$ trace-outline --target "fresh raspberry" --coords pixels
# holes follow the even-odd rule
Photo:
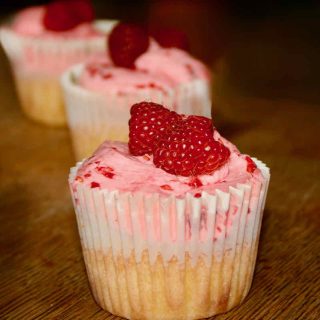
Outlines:
[[[108,43],[111,57],[115,65],[122,67],[133,69],[135,68],[134,64],[136,59],[142,54],[148,50],[149,44],[149,38],[147,32],[141,27],[137,25],[125,23],[118,23],[113,29],[108,39]]]
[[[163,107],[162,105],[150,102],[143,102],[132,105],[131,109],[131,117],[129,121],[129,149],[131,153],[136,156],[148,154],[152,154],[153,149],[161,134],[170,129],[172,129],[176,122],[179,122],[181,118],[178,114]]]
[[[195,176],[205,174],[210,174],[225,164],[229,158],[231,152],[224,145],[214,139],[211,131],[204,132],[196,128],[181,124],[183,125],[170,131],[161,137],[159,142],[153,153],[153,159],[155,166],[160,168],[171,174],[185,176]]]
[[[189,50],[189,42],[186,34],[183,32],[179,30],[172,28],[164,28],[166,29],[161,29],[155,30],[151,32],[151,36],[163,47],[167,48],[171,48],[173,47],[181,49],[187,51]]]
[[[72,29],[78,25],[85,22],[91,22],[94,18],[94,12],[90,0],[71,0],[65,1],[61,0],[57,0],[50,3],[46,6],[46,10],[43,22],[46,29],[54,31],[66,31]]]
[[[183,126],[187,127],[185,128],[190,128],[203,133],[209,132],[213,133],[214,128],[213,126],[212,119],[203,116],[199,116],[191,115],[189,116],[184,116],[183,122]]]
[[[252,173],[254,172],[257,167],[253,160],[248,156],[246,156],[245,159],[247,162],[247,172]]]
[[[82,23],[89,22],[93,21],[95,19],[95,15],[94,10],[92,4],[90,0],[70,0],[66,1],[73,12],[73,13],[78,19],[78,24]]]

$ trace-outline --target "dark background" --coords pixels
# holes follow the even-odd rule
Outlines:
[[[125,1],[104,1],[94,0],[93,2],[98,18],[108,18],[140,22],[158,26],[172,26],[180,28],[188,34],[191,45],[191,52],[211,66],[216,71],[223,70],[225,82],[219,90],[227,90],[226,85],[240,91],[244,94],[259,96],[266,98],[289,98],[313,104],[320,102],[319,78],[320,70],[320,1],[274,1],[255,1],[165,0],[149,1],[145,0]],[[2,18],[24,7],[37,4],[43,4],[49,1],[5,0],[0,0],[0,9]]]
[[[186,31],[190,38],[192,53],[204,60],[214,71],[214,123],[222,135],[237,145],[242,152],[263,160],[271,169],[272,175],[263,222],[257,265],[253,285],[248,297],[242,305],[227,314],[214,317],[220,320],[258,319],[271,320],[319,320],[319,284],[320,204],[319,200],[320,152],[319,144],[320,92],[320,5],[315,1],[201,1],[172,0],[144,1],[93,1],[98,17],[124,19],[163,25],[173,25]],[[82,258],[75,218],[66,181],[70,166],[74,165],[69,132],[65,129],[53,129],[38,125],[25,118],[20,110],[9,67],[2,49],[0,49],[0,129],[2,134],[0,142],[0,319],[114,319],[96,305],[89,290]],[[0,0],[0,14],[3,18],[25,6],[44,2]]]

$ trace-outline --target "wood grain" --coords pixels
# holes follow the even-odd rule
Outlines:
[[[68,170],[74,163],[68,130],[46,128],[25,119],[18,106],[7,61],[1,52],[0,63],[1,131],[0,184],[0,319],[118,319],[99,308],[92,299],[85,272],[75,219],[67,184]],[[320,155],[319,132],[320,105],[288,100],[246,97],[239,93],[222,78],[218,78],[215,93],[215,122],[221,133],[238,146],[241,151],[260,158],[270,166],[272,177],[265,211],[257,264],[253,285],[248,297],[241,306],[224,315],[216,316],[217,320],[259,319],[268,320],[320,319],[320,181]]]

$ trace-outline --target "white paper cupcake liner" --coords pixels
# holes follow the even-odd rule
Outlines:
[[[60,87],[60,76],[67,68],[74,64],[82,62],[92,55],[106,50],[106,35],[89,38],[79,39],[70,38],[66,39],[57,37],[44,38],[21,35],[15,32],[8,27],[5,26],[0,29],[0,37],[2,45],[9,59],[14,75],[18,96],[25,114],[30,118],[39,122],[49,125],[66,125],[66,119],[63,102],[62,93]],[[115,22],[112,21],[97,21],[97,28],[107,32]]]
[[[191,115],[198,115],[207,117],[211,118],[211,106],[212,102],[211,91],[211,83],[209,80],[201,79],[196,79],[187,83],[180,84],[175,91],[175,111],[182,114]]]
[[[91,55],[97,53],[106,51],[107,42],[106,38],[108,33],[116,22],[115,20],[99,20],[94,23],[97,29],[103,32],[103,34],[88,38],[84,38],[36,37],[22,35],[17,33],[5,26],[0,29],[0,37],[2,45],[10,60],[14,69],[23,72],[41,74],[58,77],[69,67],[75,64],[82,62]],[[30,66],[35,65],[34,70]]]
[[[247,294],[251,284],[256,257],[262,216],[270,176],[269,169],[259,160],[254,159],[265,179],[261,182],[255,181],[230,187],[228,192],[216,190],[215,194],[202,193],[200,199],[188,194],[182,200],[175,197],[161,197],[157,194],[128,193],[95,189],[79,185],[75,191],[71,185],[77,174],[80,163],[72,169],[69,178],[87,270],[95,298],[100,305],[111,312],[132,319],[193,319],[210,316],[228,310],[241,302]],[[131,292],[128,288],[136,285],[137,292]],[[144,272],[149,280],[143,279]],[[116,295],[123,297],[117,300]]]
[[[105,140],[128,141],[128,123],[130,116],[130,107],[135,103],[143,101],[150,101],[163,104],[169,106],[173,104],[174,98],[173,92],[163,93],[159,90],[155,89],[144,89],[123,95],[107,93],[109,94],[104,94],[93,92],[81,87],[77,84],[77,80],[83,69],[84,65],[78,65],[73,67],[64,73],[61,81],[65,99],[68,123],[70,128],[76,160],[80,160],[91,155],[100,144]]]

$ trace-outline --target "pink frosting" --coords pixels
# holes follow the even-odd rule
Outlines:
[[[56,32],[45,29],[43,24],[43,20],[45,12],[45,6],[35,6],[23,10],[16,14],[16,15],[11,26],[12,30],[22,35],[30,36],[43,37],[43,36],[51,38],[52,37],[65,37],[69,38],[74,37],[79,38],[96,36],[100,34],[93,26],[91,23],[84,23],[79,25],[71,30],[66,31],[62,32]]]
[[[136,70],[135,73],[128,69],[113,67],[106,56],[102,60],[88,63],[79,77],[78,82],[81,86],[92,91],[110,94],[111,93],[117,94],[135,92],[138,90],[153,89],[157,89],[164,94],[171,92],[171,84],[166,77]]]
[[[149,73],[152,73],[166,77],[172,81],[174,85],[191,81],[195,79],[202,79],[209,80],[210,76],[208,70],[205,65],[184,51],[176,48],[162,48],[158,46],[150,46],[150,49],[136,60],[135,65],[138,70],[143,70]]]
[[[193,178],[191,177],[175,176],[155,167],[152,160],[152,156],[134,156],[130,155],[127,143],[105,141],[92,157],[86,160],[78,171],[77,176],[73,183],[74,188],[77,184],[82,183],[93,188],[98,187],[108,190],[118,190],[124,192],[133,192],[156,193],[167,195],[172,194],[178,197],[182,197],[187,193],[191,193],[195,194],[205,191],[211,194],[217,189],[224,191],[228,191],[228,186],[234,186],[238,183],[246,183],[258,179],[260,182],[263,177],[259,169],[256,169],[253,174],[247,172],[247,162],[245,159],[245,155],[241,155],[236,147],[222,137],[216,132],[214,138],[221,141],[230,149],[231,153],[229,161],[222,167],[214,172],[210,175],[204,175],[196,177],[201,181],[202,186],[196,187],[192,184]]]
[[[166,91],[181,83],[185,83],[197,79],[210,80],[209,72],[205,65],[182,50],[173,48],[166,49],[159,46],[151,38],[151,43],[147,52],[143,54],[137,59],[135,64],[136,68],[135,70],[126,69],[113,66],[106,54],[105,60],[99,59],[93,62],[87,64],[79,78],[78,83],[83,87],[90,90],[98,92],[112,92],[123,91],[130,92],[138,89],[154,87],[154,84]],[[99,73],[87,72],[93,68],[99,68]],[[113,78],[106,78],[98,74],[112,74]]]

